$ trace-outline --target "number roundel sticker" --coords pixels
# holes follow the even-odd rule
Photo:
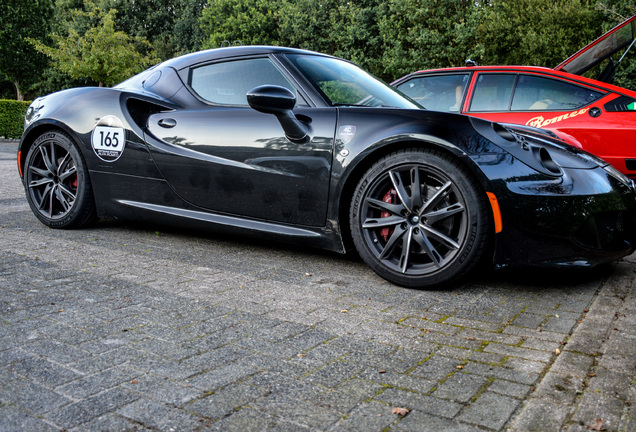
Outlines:
[[[125,148],[125,132],[122,121],[115,116],[109,115],[99,120],[92,133],[91,140],[92,147],[96,155],[102,160],[108,162],[113,162],[119,159]]]

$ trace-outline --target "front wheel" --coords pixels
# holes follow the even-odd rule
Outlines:
[[[468,273],[482,257],[486,250],[490,233],[491,217],[485,195],[477,181],[457,160],[441,152],[419,149],[412,149],[389,154],[374,164],[361,179],[355,191],[350,210],[350,224],[353,240],[358,252],[367,265],[386,280],[405,287],[426,288],[452,282]]]
[[[44,224],[53,228],[78,228],[89,223],[95,218],[96,212],[90,180],[83,158],[69,137],[65,133],[49,131],[39,136],[31,147],[27,155],[25,163],[25,187],[27,200],[35,216]]]

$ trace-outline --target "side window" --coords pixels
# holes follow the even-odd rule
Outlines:
[[[517,84],[513,100],[512,107],[512,111],[530,111],[573,110],[581,108],[602,97],[603,93],[588,89],[577,85],[543,77],[528,75],[521,75]]]
[[[474,112],[508,111],[509,109],[513,86],[516,78],[516,74],[479,74],[471,102],[469,111]]]
[[[425,108],[430,110],[451,112],[460,110],[463,97],[469,81],[469,73],[464,74],[434,75],[414,78],[397,86],[398,90],[410,97]]]
[[[192,69],[190,79],[190,87],[204,100],[217,104],[236,105],[247,105],[246,93],[255,87],[268,84],[283,86],[297,95],[296,90],[285,77],[267,57],[210,64]]]

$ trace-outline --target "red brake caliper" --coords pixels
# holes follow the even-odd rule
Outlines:
[[[396,195],[397,197],[396,190],[392,189],[387,192],[383,198],[383,202],[394,204],[396,201]],[[382,228],[380,233],[383,239],[387,241],[394,229],[388,228]],[[382,211],[381,214],[381,218],[385,218],[391,215],[389,212]]]

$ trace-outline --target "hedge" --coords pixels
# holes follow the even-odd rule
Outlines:
[[[27,109],[31,102],[27,101],[7,100],[0,99],[0,137],[9,138],[20,138],[23,131],[24,119]]]

